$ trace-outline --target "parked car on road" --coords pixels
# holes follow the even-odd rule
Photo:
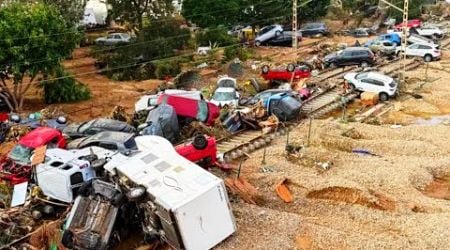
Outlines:
[[[397,46],[396,44],[388,40],[376,40],[369,45],[369,47],[373,53],[380,55],[395,55]]]
[[[425,62],[430,62],[434,60],[439,60],[441,56],[441,52],[439,48],[439,45],[425,44],[416,43],[406,47],[406,51],[405,51],[400,47],[397,48],[396,53],[398,55],[403,54],[401,53],[406,53],[406,56],[421,57],[423,58]]]
[[[119,151],[120,153],[127,154],[134,150],[138,150],[134,139],[134,134],[130,133],[121,132],[113,131],[103,131],[88,137],[79,138],[72,141],[68,143],[67,148],[70,149],[78,149],[95,146],[114,151]]]
[[[94,119],[86,122],[80,123],[75,123],[71,124],[64,128],[63,134],[73,139],[93,135],[105,131],[113,131],[131,133],[135,133],[135,128],[125,122],[109,119],[103,118]]]
[[[265,80],[272,81],[277,81],[290,82],[293,76],[294,81],[303,78],[309,78],[311,75],[311,70],[308,66],[304,65],[300,65],[290,64],[285,68],[270,69],[269,65],[264,65],[262,68],[262,75]]]
[[[394,79],[381,73],[375,72],[362,72],[360,73],[347,73],[344,78],[349,84],[352,89],[363,92],[367,92],[378,93],[380,101],[386,101],[390,98],[395,97],[397,90],[397,84]]]
[[[257,37],[255,39],[255,45],[258,46],[262,45],[265,42],[273,38],[281,35],[283,31],[283,27],[281,25],[275,24],[273,25],[267,26],[262,28],[258,33]]]
[[[105,37],[101,37],[96,39],[95,42],[95,44],[100,45],[111,45],[126,44],[131,42],[131,37],[129,34],[123,33],[111,33]]]
[[[349,47],[336,53],[331,53],[333,54],[328,55],[324,58],[324,62],[325,66],[331,68],[344,66],[355,65],[359,65],[362,67],[367,67],[375,64],[375,58],[373,52],[369,48],[361,47]]]
[[[66,142],[60,131],[56,129],[47,127],[40,127],[33,130],[21,138],[9,153],[7,157],[0,162],[0,177],[7,180],[14,184],[28,181],[31,174],[31,158],[34,152],[34,150],[42,146],[47,146],[47,148],[66,148]]]
[[[291,47],[292,45],[292,40],[293,36],[292,35],[292,31],[284,31],[282,34],[269,40],[263,44],[265,44],[270,46],[274,46]],[[302,41],[302,35],[300,31],[298,31],[297,34],[297,41],[300,42]]]
[[[165,94],[161,94],[158,99],[158,104],[164,103],[169,105],[173,107],[177,115],[183,117],[197,120],[205,123],[208,125],[214,125],[215,121],[219,116],[220,112],[220,108],[211,102],[208,102],[204,100],[196,100],[180,96],[171,95]]]
[[[329,34],[329,31],[327,26],[323,23],[308,23],[301,27],[300,32],[301,32],[303,37],[320,36],[325,36]]]

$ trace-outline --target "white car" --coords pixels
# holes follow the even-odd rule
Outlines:
[[[220,87],[215,90],[215,91],[213,96],[210,101],[211,102],[216,105],[220,107],[222,107],[226,105],[229,106],[234,106],[234,107],[238,106],[238,102],[240,97],[239,93],[237,92],[235,88],[227,87]]]
[[[396,54],[399,55],[404,52],[408,56],[420,57],[424,58],[425,63],[426,62],[431,62],[432,60],[436,60],[440,59],[441,55],[441,52],[439,48],[439,45],[431,44],[426,44],[416,43],[406,47],[406,51],[405,51],[400,47],[397,48]]]
[[[275,24],[276,25],[272,25],[264,27],[259,31],[257,36],[255,39],[255,44],[256,46],[260,46],[263,43],[275,37],[280,36],[283,31],[283,27],[281,25]]]
[[[432,26],[427,26],[420,28],[416,28],[417,33],[422,36],[434,38],[441,38],[445,35],[446,31],[444,30],[439,29],[438,27]]]
[[[344,79],[349,83],[350,87],[358,91],[367,92],[378,93],[381,101],[387,101],[391,97],[395,97],[397,90],[397,84],[393,78],[377,72],[362,72],[360,73],[349,73],[344,76]]]

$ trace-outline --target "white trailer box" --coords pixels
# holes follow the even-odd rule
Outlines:
[[[170,142],[159,136],[141,136],[136,138],[137,145],[153,145],[145,150],[127,159],[113,159],[105,165],[105,169],[112,174],[118,174],[121,179],[125,177],[128,182],[145,187],[150,200],[148,202],[155,212],[147,215],[156,217],[160,222],[161,227],[155,230],[161,232],[162,239],[176,249],[200,250],[212,248],[235,232],[236,226],[223,180],[177,154]]]

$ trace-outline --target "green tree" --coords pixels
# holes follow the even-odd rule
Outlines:
[[[174,8],[171,0],[108,0],[108,5],[109,3],[112,7],[111,17],[115,19],[119,19],[128,23],[134,29],[142,30],[145,25],[145,21],[144,16],[146,15],[151,19],[158,17],[166,17],[173,12]]]
[[[415,18],[419,18],[421,15],[421,8],[423,4],[423,0],[409,0],[409,19]],[[403,17],[403,13],[393,8],[389,8],[387,13],[389,17],[395,18],[398,22],[402,21]],[[404,0],[392,0],[391,3],[403,9]]]
[[[60,12],[68,23],[73,24],[73,25],[78,24],[83,17],[84,13],[85,1],[73,0],[42,0],[43,3],[47,5],[52,5],[60,11]]]
[[[209,27],[214,27],[220,25],[232,25],[238,22],[241,9],[240,0],[184,0],[182,6],[182,15],[188,20],[202,28]]]
[[[240,0],[241,11],[240,16],[241,23],[250,24],[253,28],[257,26],[262,26],[279,22],[284,22],[291,19],[292,15],[292,0],[285,1],[287,0]]]
[[[37,77],[41,76],[45,78],[54,74],[56,69],[60,66],[60,60],[70,56],[80,37],[75,27],[67,23],[58,10],[51,6],[47,6],[43,4],[12,4],[0,9],[0,49],[0,70],[3,72],[0,75],[0,90],[5,92],[0,94],[0,97],[5,99],[12,110],[21,110],[22,108],[25,95],[32,85],[36,83]]]
[[[198,45],[203,46],[207,46],[215,44],[215,45],[220,46],[226,46],[231,45],[237,42],[237,40],[232,36],[227,33],[227,29],[223,26],[219,26],[219,27],[211,29],[206,29],[198,33],[196,37],[197,43]]]
[[[298,19],[302,21],[311,20],[315,20],[326,15],[331,2],[330,0],[314,0],[309,3],[305,4],[305,5],[298,8]],[[306,0],[298,0],[298,5],[300,6]]]

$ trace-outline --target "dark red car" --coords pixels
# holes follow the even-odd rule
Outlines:
[[[299,65],[289,64],[286,68],[286,69],[281,68],[275,69],[270,69],[269,65],[264,65],[262,68],[262,75],[265,80],[272,81],[284,81],[288,82],[292,80],[292,75],[294,74],[294,78],[293,79],[296,80],[304,78],[309,78],[311,75],[311,70],[308,66],[304,65]]]
[[[412,20],[408,20],[407,27],[410,28],[417,28],[422,26],[422,21],[419,19],[410,19]],[[403,26],[403,23],[400,23],[396,25],[393,27],[397,30],[401,30]]]
[[[0,177],[11,182],[12,185],[28,181],[31,172],[31,157],[35,149],[42,146],[47,145],[48,148],[66,148],[66,142],[61,132],[57,129],[46,127],[38,127],[21,138],[15,147],[10,152],[7,157],[1,160],[0,165]]]
[[[164,103],[165,103],[173,107],[177,115],[183,117],[191,118],[205,123],[208,125],[214,125],[215,121],[219,116],[220,112],[220,108],[214,104],[210,102],[203,100],[198,100],[185,97],[165,94],[159,96],[157,103],[158,105]]]
[[[192,141],[180,144],[175,147],[176,152],[185,158],[193,162],[198,163],[203,166],[206,167],[217,165],[217,151],[216,142],[215,138],[203,135],[196,135]]]

